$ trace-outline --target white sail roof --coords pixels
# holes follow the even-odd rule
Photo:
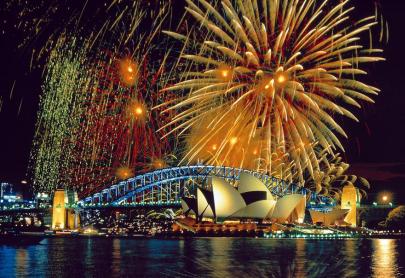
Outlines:
[[[231,216],[231,217],[240,218],[261,219],[265,219],[270,213],[271,215],[276,203],[276,201],[272,200],[261,200],[263,201],[258,201],[251,204],[241,209]]]
[[[262,191],[266,192],[267,198],[267,200],[274,200],[274,199],[271,193],[263,182],[257,178],[249,174],[245,173],[241,172],[243,173],[240,173],[240,180],[238,188],[238,190],[241,194],[243,193],[255,191]]]
[[[274,199],[267,187],[257,178],[241,172],[238,190],[222,178],[216,177],[211,177],[212,191],[208,191],[197,187],[196,199],[192,202],[186,198],[181,203],[184,211],[192,211],[200,217],[212,218],[220,221],[230,217],[235,218],[270,219],[275,222],[283,223],[288,222],[297,222],[302,223],[304,219],[306,206],[306,197],[300,194],[291,194],[278,199]],[[314,220],[324,216],[315,213]],[[332,215],[328,217],[336,217]],[[341,217],[335,216],[340,219]]]
[[[295,221],[299,222],[303,222],[305,215],[306,200],[304,195],[299,194],[290,194],[292,195],[287,195],[277,200],[275,208],[271,218],[279,222],[284,222],[288,220],[292,222]]]
[[[214,213],[213,210],[209,204],[200,188],[197,188],[197,197],[198,215],[201,217],[213,218],[214,217]]]
[[[309,210],[312,220],[313,223],[318,223],[318,222],[322,223],[327,226],[333,225],[337,222],[343,222],[345,218],[349,211],[348,209],[338,209],[336,208],[329,212],[324,212],[313,210]]]
[[[246,206],[246,204],[239,192],[236,189],[223,179],[215,177],[212,177],[212,188],[214,196],[214,202],[216,217],[219,218],[224,218],[228,217]]]

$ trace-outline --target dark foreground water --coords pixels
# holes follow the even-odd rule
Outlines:
[[[22,247],[0,245],[0,277],[28,276],[33,277],[110,277],[234,277],[385,277],[402,277],[405,272],[405,240],[377,239],[370,240],[362,239],[331,241],[324,240],[284,239],[214,238],[204,238],[181,240],[79,238],[49,238],[36,245]]]

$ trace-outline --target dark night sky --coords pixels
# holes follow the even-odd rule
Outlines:
[[[375,64],[367,68],[371,73],[367,78],[369,83],[381,89],[381,94],[375,98],[377,104],[367,105],[360,111],[354,111],[361,121],[357,123],[345,121],[345,129],[349,136],[349,140],[341,139],[346,149],[345,157],[352,166],[352,172],[370,179],[374,193],[383,190],[395,191],[396,201],[405,202],[405,93],[403,88],[405,56],[402,52],[405,48],[404,27],[405,1],[397,0],[379,0],[378,5],[390,27],[390,39],[388,44],[384,46],[386,62]],[[15,31],[12,26],[15,22],[15,14],[2,12],[0,3],[0,95],[3,102],[0,112],[0,181],[9,181],[17,183],[26,176],[29,156],[34,130],[40,91],[41,77],[40,70],[28,71],[31,48],[18,49],[17,44],[22,41],[21,33]],[[351,2],[356,6],[356,16],[363,16],[373,14],[374,8],[374,0],[356,0]],[[183,9],[183,1],[175,1],[178,12]],[[15,80],[15,85],[13,93],[10,99],[10,92]],[[94,3],[102,2],[98,0]]]

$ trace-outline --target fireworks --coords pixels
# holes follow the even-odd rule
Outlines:
[[[137,123],[140,124],[146,123],[145,122],[148,113],[147,109],[146,104],[136,99],[132,100],[132,102],[131,100],[126,109],[126,114],[127,112],[128,119],[132,120]]]
[[[131,168],[125,167],[119,167],[116,171],[116,175],[119,179],[124,180],[129,178],[133,176],[134,174],[133,170]]]
[[[294,0],[234,1],[208,2],[204,0],[189,0],[186,10],[195,24],[184,34],[166,31],[168,35],[184,42],[179,62],[184,69],[175,85],[166,88],[165,92],[179,91],[177,101],[166,103],[167,111],[180,111],[166,126],[175,126],[167,134],[178,130],[188,135],[187,147],[182,162],[189,163],[199,160],[220,165],[240,166],[267,172],[285,178],[293,178],[303,184],[307,173],[311,176],[320,171],[319,159],[324,151],[332,155],[339,149],[344,150],[338,137],[347,135],[336,121],[337,115],[357,120],[348,107],[361,107],[361,102],[373,102],[372,97],[378,94],[379,90],[358,80],[358,76],[366,74],[362,64],[384,60],[377,55],[383,50],[365,46],[361,35],[371,30],[378,23],[375,15],[352,23],[350,16],[349,1],[300,1]]]
[[[365,74],[364,64],[383,60],[380,56],[382,50],[367,45],[363,38],[379,23],[376,15],[352,22],[350,1],[282,0],[225,0],[221,1],[187,0],[186,17],[179,25],[178,31],[165,31],[166,36],[161,35],[162,25],[170,14],[169,3],[150,10],[144,9],[139,1],[128,3],[112,0],[110,4],[95,10],[84,7],[72,11],[40,49],[33,52],[33,60],[47,57],[43,90],[32,157],[35,181],[38,189],[48,191],[60,183],[75,188],[81,196],[86,196],[112,183],[146,171],[164,168],[172,165],[202,163],[251,169],[307,186],[318,192],[337,196],[339,192],[332,189],[346,183],[354,183],[357,178],[345,175],[348,165],[341,162],[337,152],[344,149],[339,139],[347,135],[336,119],[346,117],[357,120],[351,108],[360,108],[366,102],[372,103],[379,90],[361,81],[361,76]],[[179,41],[179,45],[166,43],[167,34]],[[180,52],[179,61],[171,60],[171,53]],[[48,16],[60,14],[54,9],[49,9]],[[47,24],[37,24],[40,34]],[[182,147],[182,153],[176,153],[178,145]]]
[[[71,142],[73,134],[72,131],[76,131],[79,125],[79,118],[72,113],[72,110],[80,114],[80,105],[83,95],[77,93],[84,89],[88,81],[87,76],[82,73],[86,72],[83,62],[84,53],[77,49],[75,40],[68,42],[65,38],[61,38],[54,51],[52,51],[49,61],[47,77],[43,86],[43,91],[48,92],[41,97],[41,110],[39,113],[36,133],[34,139],[33,155],[35,158],[34,172],[37,189],[43,191],[47,191],[49,186],[54,186],[61,182],[60,173],[67,170],[69,162],[69,157],[72,155],[73,149]],[[64,46],[68,43],[69,47]]]
[[[162,41],[152,43],[158,35],[161,22],[166,17],[165,6],[148,20],[138,1],[134,4],[117,13],[117,17],[99,30],[91,28],[92,32],[84,28],[78,32],[67,32],[60,36],[52,49],[47,63],[45,84],[43,90],[32,157],[34,164],[34,176],[37,190],[49,191],[61,184],[78,190],[80,196],[85,196],[121,179],[126,179],[137,173],[165,167],[172,162],[170,155],[175,144],[170,144],[170,138],[160,140],[161,134],[155,132],[165,120],[159,115],[159,111],[150,111],[150,107],[157,105],[166,99],[157,93],[165,82],[164,69],[167,56],[160,48]],[[146,21],[153,20],[148,32],[141,32],[137,29]],[[109,9],[118,3],[114,0]],[[161,56],[156,55],[163,52]]]
[[[349,168],[349,164],[343,162],[340,154],[336,154],[332,155],[324,154],[320,162],[320,171],[316,171],[312,177],[306,180],[306,187],[314,191],[323,195],[332,197],[337,200],[339,200],[342,192],[341,190],[344,186],[349,185],[353,185],[357,188],[359,188],[362,195],[365,196],[367,195],[365,190],[370,188],[370,185],[366,179],[354,175],[350,175],[346,174],[346,173]]]
[[[135,85],[138,77],[138,66],[134,61],[129,58],[127,58],[120,61],[119,60],[119,65],[120,77],[123,83],[127,86],[131,86]]]

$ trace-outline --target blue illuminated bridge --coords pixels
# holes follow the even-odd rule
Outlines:
[[[333,205],[333,200],[324,196],[320,196],[304,188],[277,178],[256,172],[237,168],[213,166],[198,165],[196,166],[187,166],[162,169],[140,175],[118,183],[79,201],[76,207],[83,208],[122,207],[153,206],[180,206],[181,197],[192,195],[197,185],[208,186],[207,180],[212,176],[223,178],[232,183],[239,180],[241,172],[252,175],[260,179],[269,189],[273,195],[281,197],[287,194],[297,193],[309,196],[310,203],[314,206],[329,206]]]

